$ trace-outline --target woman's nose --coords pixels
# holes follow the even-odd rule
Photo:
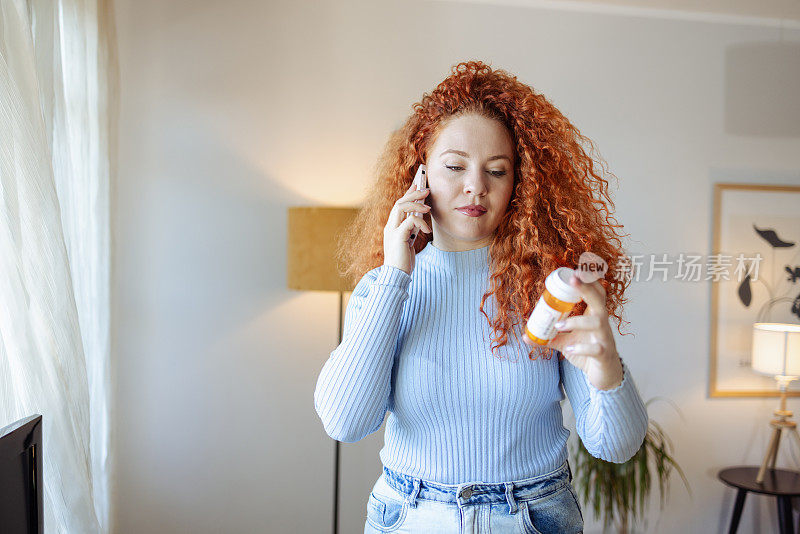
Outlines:
[[[468,194],[486,194],[487,190],[486,184],[481,180],[473,180],[465,183],[464,191]]]

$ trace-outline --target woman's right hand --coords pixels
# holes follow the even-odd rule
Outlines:
[[[416,190],[416,186],[413,182],[404,195],[396,201],[391,211],[386,225],[384,229],[384,265],[390,265],[400,269],[410,275],[415,265],[415,252],[413,243],[410,239],[412,233],[416,235],[420,230],[431,234],[431,229],[421,216],[414,215],[413,212],[426,213],[430,212],[431,207],[422,203],[429,193],[431,189]]]

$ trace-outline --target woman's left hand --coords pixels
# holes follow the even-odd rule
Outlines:
[[[577,275],[573,275],[570,284],[577,289],[587,306],[584,315],[568,317],[563,320],[563,326],[555,325],[559,332],[546,346],[560,351],[570,363],[583,371],[592,385],[601,390],[612,389],[620,384],[623,378],[623,369],[616,347],[605,304],[606,291],[599,281],[588,283],[582,282]],[[532,346],[538,346],[526,336],[522,336],[525,342]]]

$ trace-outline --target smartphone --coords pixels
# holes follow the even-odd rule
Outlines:
[[[422,164],[418,167],[413,183],[416,185],[416,190],[421,190],[427,188],[427,172],[426,165]],[[415,228],[411,235],[409,240],[412,246],[417,236],[417,229]],[[414,212],[414,214],[421,217],[425,214],[418,212]],[[412,214],[407,212],[406,218],[410,217]],[[426,203],[427,197],[423,201],[423,203]]]

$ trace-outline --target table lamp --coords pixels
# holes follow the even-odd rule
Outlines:
[[[344,313],[344,292],[353,290],[354,286],[339,274],[336,251],[337,243],[341,233],[353,220],[358,212],[358,208],[342,207],[289,207],[288,212],[288,254],[287,285],[289,289],[309,291],[334,291],[339,293],[338,336],[337,346],[342,342]],[[338,528],[340,442],[334,439],[333,533],[337,534]]]
[[[776,379],[781,394],[780,407],[773,412],[776,418],[769,421],[774,430],[768,449],[756,479],[757,484],[761,484],[768,465],[770,469],[774,468],[782,432],[785,428],[794,436],[800,447],[800,439],[795,422],[791,420],[793,412],[786,409],[786,394],[788,383],[800,377],[800,324],[772,323],[755,323],[753,327],[752,364],[753,371],[772,376]]]

